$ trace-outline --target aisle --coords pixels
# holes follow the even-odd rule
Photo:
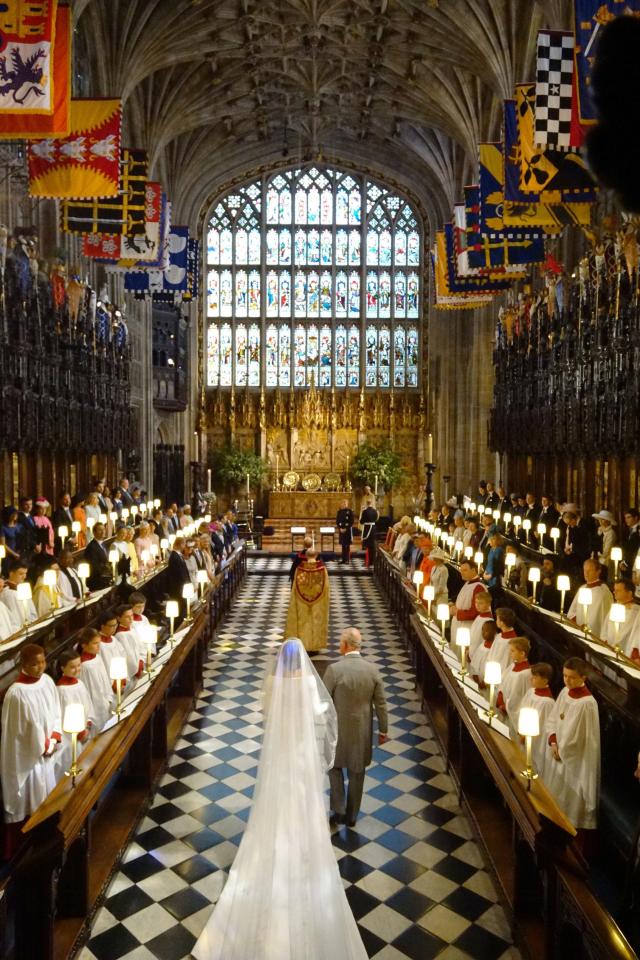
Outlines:
[[[413,674],[398,635],[372,578],[334,575],[332,581],[330,634],[333,648],[343,627],[355,624],[364,632],[364,655],[379,665],[384,677],[390,714],[390,742],[375,751],[375,763],[368,769],[362,811],[355,830],[344,827],[332,836],[347,894],[370,957],[385,960],[438,958],[442,960],[518,960],[519,952],[510,946],[509,926],[466,819],[458,805],[437,746],[413,693]],[[179,960],[187,958],[218,896],[236,852],[249,813],[262,733],[260,694],[265,663],[281,638],[290,589],[286,575],[274,575],[263,562],[246,580],[232,613],[222,626],[217,645],[206,670],[204,691],[184,730],[159,789],[126,852],[94,922],[89,945],[77,954],[83,960]]]

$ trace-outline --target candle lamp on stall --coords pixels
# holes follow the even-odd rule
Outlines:
[[[525,737],[526,749],[526,768],[521,772],[521,776],[527,780],[527,790],[530,791],[532,781],[538,778],[538,774],[535,770],[532,763],[532,739],[540,734],[539,714],[535,708],[525,707],[520,709],[518,717],[518,734]]]
[[[550,531],[550,535],[554,545],[553,548],[554,553],[557,553],[557,543],[559,539],[560,535],[560,531],[558,527],[552,527]]]
[[[108,521],[108,517],[106,513],[100,513],[98,518],[100,523],[104,525],[106,525]]]
[[[541,579],[541,571],[539,567],[532,566],[529,570],[528,575],[528,579],[532,586],[532,601],[534,605],[536,602],[536,592],[538,584]]]
[[[178,601],[172,600],[166,602],[165,614],[170,623],[170,635],[169,637],[172,647],[174,642],[174,631],[175,621],[179,615],[179,606]]]
[[[148,568],[150,561],[150,554],[149,550],[145,548],[141,552],[140,556],[142,568]]]
[[[611,548],[611,558],[614,563],[614,579],[618,579],[618,571],[619,565],[622,560],[622,550],[620,546],[615,546]]]
[[[51,569],[47,569],[43,572],[42,581],[47,591],[47,595],[51,603],[52,609],[56,607],[55,594],[54,592],[57,585],[57,575],[55,570]]]
[[[431,619],[431,606],[435,598],[435,587],[431,584],[426,584],[423,590],[423,599],[427,605],[427,614],[429,619]]]
[[[561,595],[561,604],[560,611],[561,617],[564,616],[565,600],[566,593],[570,591],[570,579],[568,575],[558,575],[556,582],[556,586]]]
[[[513,515],[513,524],[516,533],[516,537],[517,537],[520,526],[522,522],[522,517],[518,514]]]
[[[484,556],[481,550],[475,553],[474,559],[478,567],[478,572],[481,574],[484,560]]]
[[[71,530],[74,537],[77,538],[77,535],[81,533],[82,529],[81,521],[74,520],[71,524]]]
[[[525,543],[528,545],[530,541],[531,521],[529,518],[524,518],[522,521],[522,527],[525,532]]]
[[[62,525],[58,527],[58,536],[61,542],[62,549],[64,548],[64,544],[69,535],[69,530],[66,525]]]
[[[78,575],[82,583],[83,591],[83,597],[88,596],[87,581],[90,575],[90,566],[87,562],[83,562],[79,564],[77,569]]]
[[[153,505],[156,509],[160,508],[161,504],[161,500],[159,498],[155,498],[153,501]]]
[[[130,511],[128,507],[123,507],[120,514],[121,518],[125,523],[126,524],[128,520],[130,515]]]
[[[609,611],[609,620],[614,624],[615,638],[615,645],[616,659],[618,659],[621,651],[619,640],[620,625],[626,623],[626,610],[624,604],[618,603],[613,603]]]
[[[32,589],[30,583],[26,582],[17,584],[16,591],[17,599],[23,604],[23,616],[24,620],[23,625],[26,632],[28,630],[29,622],[29,603],[32,598]]]
[[[150,682],[154,672],[152,668],[152,652],[156,649],[157,643],[158,627],[153,624],[144,624],[144,628],[142,632],[142,638],[146,648],[146,672]]]
[[[111,511],[109,514],[109,519],[113,526],[117,522],[118,518],[118,515],[116,511]]]
[[[547,531],[545,523],[538,523],[536,529],[539,540],[541,546],[543,545],[543,541]]]
[[[473,547],[469,546],[465,546],[467,547],[464,547],[464,555],[465,559],[470,560],[473,558]]]
[[[507,571],[507,580],[511,572],[517,561],[516,553],[506,553],[505,558],[505,567]]]
[[[501,516],[499,509],[495,509],[492,514],[493,518],[496,522],[500,522]]]
[[[159,548],[157,543],[153,542],[150,547],[150,552],[152,560],[154,566],[158,560],[159,552]]]
[[[119,722],[121,718],[122,708],[122,685],[126,681],[127,677],[126,658],[117,656],[112,658],[110,665],[110,678],[116,685],[116,706],[113,712]]]
[[[163,561],[166,559],[167,554],[169,550],[169,542],[167,538],[162,538],[160,541],[160,548]]]
[[[84,706],[80,703],[69,703],[65,708],[62,725],[63,732],[71,735],[71,743],[72,753],[71,764],[69,770],[65,771],[65,776],[71,778],[72,787],[75,787],[75,782],[76,778],[82,771],[78,765],[77,746],[78,736],[84,732],[86,728],[86,720]]]
[[[424,573],[420,570],[416,570],[413,575],[413,582],[415,586],[416,590],[416,597],[419,601],[420,593],[420,589],[423,583],[424,579]]]
[[[196,577],[198,584],[200,595],[201,603],[204,599],[206,587],[209,581],[208,572],[204,569],[199,569],[196,573]]]
[[[467,652],[470,646],[470,632],[469,628],[459,626],[456,632],[456,637],[455,641],[460,650],[461,669],[459,674],[464,683],[465,676],[467,675]]]
[[[443,650],[446,643],[445,629],[446,624],[450,619],[450,614],[449,605],[446,603],[440,603],[437,605],[436,618],[441,624],[441,641]]]
[[[112,567],[112,574],[114,582],[116,581],[117,577],[117,568],[119,561],[120,557],[120,553],[116,547],[112,547],[109,552],[108,557],[109,562]]]
[[[582,586],[578,591],[577,600],[578,605],[583,608],[583,615],[584,619],[583,630],[587,633],[589,632],[588,619],[588,610],[593,601],[593,594],[591,588]]]
[[[453,557],[453,550],[455,542],[455,538],[450,534],[447,538],[447,549],[450,557]]]
[[[86,524],[87,530],[91,533],[94,526],[96,522],[97,522],[95,517],[87,517]]]
[[[134,522],[137,516],[139,511],[138,506],[134,504],[130,509],[130,514]]]
[[[489,686],[490,695],[489,696],[489,708],[485,713],[489,721],[490,726],[493,718],[496,714],[495,705],[496,689],[500,684],[502,680],[502,673],[501,664],[496,661],[489,661],[485,664],[484,679],[484,683]]]
[[[182,596],[186,603],[186,616],[185,620],[189,623],[192,619],[191,612],[191,603],[195,595],[194,585],[190,582],[183,584],[182,592]]]
[[[510,524],[512,520],[512,516],[511,512],[507,511],[503,514],[503,521],[505,525],[505,527],[509,525]]]

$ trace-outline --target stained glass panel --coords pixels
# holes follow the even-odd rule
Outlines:
[[[220,251],[219,242],[220,244],[219,231],[216,229],[209,229],[207,236],[207,259],[209,264],[218,264],[219,262]]]
[[[289,272],[285,271],[281,271],[280,275],[279,284],[280,310],[279,312],[281,317],[291,317],[291,276]]]
[[[396,318],[402,318],[406,317],[406,275],[402,272],[397,272],[395,275],[395,314]]]
[[[248,355],[247,330],[245,324],[241,324],[236,327],[235,336],[236,334],[235,345],[235,386],[247,386]]]
[[[235,285],[236,292],[235,305],[235,316],[247,317],[247,275],[245,270],[240,270],[236,272]]]
[[[348,259],[348,236],[346,230],[338,230],[336,233],[336,247],[335,256],[337,265],[347,265]]]
[[[401,327],[396,327],[394,334],[394,387],[405,387],[405,330]]]
[[[317,265],[320,261],[320,240],[318,230],[310,230],[307,239],[307,261],[309,265]]]
[[[232,233],[230,229],[226,229],[221,232],[220,239],[220,263],[225,264],[232,264]]]
[[[276,271],[268,271],[266,279],[266,313],[268,317],[278,317],[278,281]]]
[[[323,387],[327,387],[331,386],[332,353],[331,349],[332,333],[330,326],[324,326],[320,329],[319,386]]]
[[[232,386],[232,359],[233,355],[232,342],[232,333],[231,326],[226,323],[222,325],[220,332],[220,375],[219,380],[220,386]]]
[[[260,316],[260,275],[258,271],[254,270],[249,273],[249,316],[254,317]]]
[[[320,262],[324,265],[330,265],[333,261],[333,240],[331,230],[323,230],[320,237]]]
[[[289,325],[281,325],[279,333],[279,385],[282,387],[289,387],[291,375],[291,335]]]
[[[299,325],[295,327],[294,338],[294,386],[305,386],[306,376],[305,378],[306,362],[306,334],[303,326]]]
[[[349,274],[349,314],[351,317],[360,315],[360,275],[354,271]]]
[[[360,383],[360,332],[359,328],[355,326],[351,326],[349,330],[348,349],[348,387],[359,387]]]
[[[346,316],[347,310],[347,274],[344,272],[338,272],[336,275],[336,292],[335,307],[336,315],[341,316]]]
[[[412,273],[408,275],[407,294],[407,316],[410,318],[418,318],[418,299],[419,281],[417,273]]]
[[[408,329],[407,338],[407,387],[418,387],[419,356],[419,341],[417,329],[412,327]]]
[[[260,264],[260,231],[257,229],[253,229],[249,232],[248,253],[248,261],[250,265]]]
[[[413,231],[409,233],[408,240],[408,265],[417,265],[419,262],[419,253],[420,247],[419,236],[417,232]]]
[[[347,333],[345,325],[338,325],[335,331],[335,387],[345,387],[347,384]]]
[[[246,264],[248,260],[248,239],[246,230],[238,229],[235,235],[235,263]]]
[[[295,222],[298,224],[303,224],[307,223],[307,192],[303,189],[297,189],[295,196]]]
[[[225,270],[221,273],[220,292],[220,312],[222,317],[231,317],[233,312],[233,302],[232,279],[231,271]]]
[[[317,317],[319,313],[319,280],[317,272],[309,272],[307,279],[307,312],[308,316]]]
[[[366,342],[365,347],[366,351],[365,360],[365,387],[376,387],[377,383],[377,357],[378,345],[377,328],[373,326],[369,326],[366,330]]]
[[[391,296],[391,278],[388,272],[384,271],[379,274],[378,307],[378,314],[380,318],[390,318]]]
[[[281,265],[291,265],[291,231],[288,229],[280,229],[279,246],[279,261]]]
[[[270,325],[266,328],[265,347],[266,387],[274,387],[278,385],[278,332],[275,325]]]
[[[367,274],[366,301],[366,317],[373,318],[377,317],[378,305],[378,275],[374,272],[370,270]]]
[[[295,276],[295,317],[302,317],[306,315],[306,275],[299,271]]]
[[[253,324],[249,327],[248,342],[248,386],[260,386],[260,329],[257,324]]]
[[[367,265],[372,265],[374,266],[378,264],[378,258],[379,236],[377,231],[372,229],[367,232]]]
[[[210,317],[218,317],[220,314],[220,302],[219,298],[220,294],[219,285],[219,272],[216,270],[211,270],[208,272],[207,295],[207,315]]]
[[[302,230],[297,230],[295,234],[294,255],[296,265],[302,265],[306,264],[306,233]]]
[[[318,374],[319,352],[319,337],[317,325],[310,325],[307,330],[307,368],[306,385],[310,387],[313,382],[317,387],[319,381]]]
[[[395,235],[395,265],[406,265],[407,250],[406,243],[406,234],[400,230],[396,230]]]
[[[288,188],[281,191],[279,199],[279,222],[282,224],[290,224],[292,219],[291,214],[291,192]]]
[[[266,222],[270,224],[274,224],[278,223],[278,203],[279,199],[277,191],[270,187],[267,192],[266,205]]]
[[[317,187],[313,186],[308,192],[307,205],[307,222],[310,224],[317,224],[320,220],[320,195]]]
[[[278,235],[277,230],[273,229],[267,231],[266,238],[266,263],[269,265],[276,265],[278,262]]]
[[[332,313],[331,275],[328,271],[321,273],[320,282],[320,315],[324,317],[331,317]]]
[[[379,330],[378,345],[378,387],[386,388],[390,386],[391,348],[391,340],[389,328],[384,327]]]
[[[220,348],[219,339],[219,331],[217,325],[213,324],[208,326],[207,337],[207,385],[213,387],[217,387],[219,383]]]
[[[349,204],[347,192],[341,188],[337,193],[336,198],[336,224],[340,225],[348,223],[349,217],[349,211],[348,206]]]
[[[333,221],[333,198],[331,189],[326,189],[322,191],[321,202],[321,224],[331,224]]]
[[[349,195],[349,224],[359,224],[361,221],[361,200],[360,189],[354,188]]]
[[[360,256],[361,240],[360,231],[351,230],[349,236],[349,264],[356,266],[360,264]]]
[[[380,257],[379,261],[381,266],[391,266],[391,234],[386,230],[380,234],[380,241],[379,245],[380,251]]]

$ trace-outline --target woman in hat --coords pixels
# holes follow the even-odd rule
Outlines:
[[[615,528],[615,520],[611,512],[603,509],[591,516],[598,521],[598,526],[597,533],[601,544],[598,553],[598,558],[600,562],[609,572],[609,581],[612,582],[614,573],[614,564],[611,558],[611,550],[617,543],[617,534]]]
[[[53,527],[47,513],[50,506],[48,500],[44,497],[38,497],[35,501],[33,512],[34,525],[38,528],[39,541],[42,545],[45,553],[53,556],[54,548],[54,532]]]

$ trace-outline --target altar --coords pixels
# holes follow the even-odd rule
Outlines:
[[[348,492],[332,491],[309,491],[281,490],[269,492],[269,506],[268,515],[270,519],[294,518],[301,521],[308,519],[326,519],[335,522],[337,512],[344,500],[348,498],[351,508],[355,510],[355,499],[352,491]]]

